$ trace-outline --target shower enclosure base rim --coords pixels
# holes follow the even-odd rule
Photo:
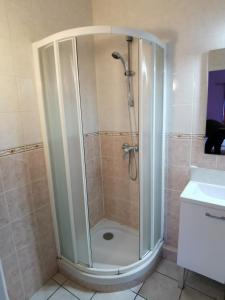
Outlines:
[[[115,269],[110,269],[106,270],[102,269],[97,269],[85,267],[78,264],[74,264],[63,258],[58,259],[58,265],[60,272],[64,274],[73,280],[78,281],[82,285],[88,288],[98,291],[106,292],[126,289],[135,286],[142,281],[143,281],[146,275],[154,271],[155,267],[162,256],[163,241],[160,241],[153,250],[148,253],[145,257],[132,265]]]

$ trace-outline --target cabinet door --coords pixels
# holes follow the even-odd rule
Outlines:
[[[221,217],[225,216],[225,210],[219,210],[182,201],[181,207],[178,250],[178,265],[179,265],[188,269],[196,272],[223,283],[225,282],[225,222]]]

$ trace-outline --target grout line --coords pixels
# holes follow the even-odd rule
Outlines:
[[[159,274],[172,280],[178,282],[178,280],[173,278],[174,277],[171,277],[156,270],[154,271]]]
[[[134,299],[135,300],[138,298],[136,297],[142,297],[140,298],[146,300],[148,299],[139,294],[137,294]]]
[[[55,293],[56,295],[56,292],[61,288],[60,284],[57,288],[46,300],[50,299]]]
[[[214,296],[209,295],[202,291],[189,285],[190,284],[186,283],[184,288],[187,287],[200,293],[201,294],[206,296],[212,299],[216,300],[217,298],[212,297]]]
[[[130,289],[133,293],[138,294],[139,294],[140,291],[144,284],[144,282],[142,282],[141,286],[138,290],[137,292],[136,292],[131,289]]]
[[[51,279],[55,282],[61,287],[69,280],[67,279],[61,284],[58,282],[52,277]],[[57,273],[54,275],[55,276]]]
[[[178,298],[178,300],[181,300],[182,292],[183,294],[183,289],[181,289],[180,294]]]
[[[63,286],[60,287],[62,288],[68,292],[76,298],[76,299],[81,300],[80,298],[71,292],[66,288]]]
[[[92,300],[97,293],[96,290],[92,296],[91,296],[90,300]]]

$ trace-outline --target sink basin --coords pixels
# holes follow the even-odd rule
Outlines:
[[[225,186],[218,185],[214,184],[211,184],[203,182],[199,182],[191,180],[187,185],[181,195],[182,198],[200,202],[218,206],[222,206],[225,207]]]

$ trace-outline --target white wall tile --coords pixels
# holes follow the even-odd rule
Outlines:
[[[19,114],[15,112],[11,112],[9,113],[0,113],[0,149],[5,149],[18,146],[23,144],[23,139],[22,128],[21,119]]]
[[[0,76],[0,112],[13,112],[18,111],[18,94],[17,90],[16,81],[15,77],[11,76]]]
[[[186,133],[184,134],[192,133],[192,105],[186,104],[188,105],[176,105],[172,106],[171,113],[171,115],[167,117],[171,118],[170,119],[170,126],[169,131],[176,133]]]
[[[10,41],[7,39],[0,38],[0,75],[13,75],[13,68],[12,51]]]
[[[12,50],[13,62],[14,74],[19,77],[33,77],[33,63],[32,44],[29,42],[19,41],[13,41],[12,44]]]
[[[17,82],[19,98],[19,111],[33,111],[37,112],[38,110],[37,100],[35,88],[34,83],[32,78],[17,78]]]
[[[40,120],[38,112],[21,112],[21,117],[22,127],[24,139],[24,143],[27,144],[31,144],[41,142],[41,137],[40,124]]]

